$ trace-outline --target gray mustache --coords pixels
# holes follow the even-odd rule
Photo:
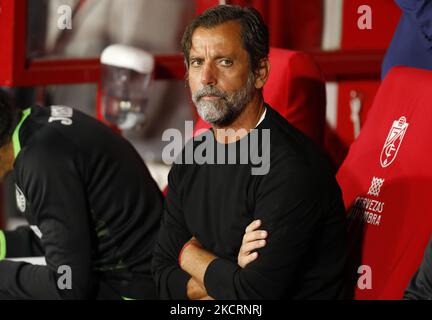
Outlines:
[[[197,91],[194,95],[194,99],[195,101],[199,101],[202,97],[207,96],[214,96],[225,99],[227,96],[226,94],[216,88],[211,86],[207,86]]]

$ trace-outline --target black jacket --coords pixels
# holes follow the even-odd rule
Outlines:
[[[191,277],[180,269],[177,258],[182,246],[194,235],[204,247],[218,257],[207,268],[204,280],[208,294],[215,299],[334,299],[343,297],[344,271],[347,250],[344,208],[339,187],[326,162],[312,142],[292,126],[268,105],[266,117],[256,129],[259,133],[264,129],[270,129],[270,144],[263,142],[259,154],[270,152],[269,172],[259,175],[252,175],[253,162],[241,164],[241,153],[237,151],[237,164],[175,164],[169,174],[169,186],[165,211],[153,261],[153,270],[161,299],[186,299],[186,284]],[[269,233],[267,245],[259,251],[258,259],[242,269],[237,264],[237,257],[246,228],[254,219],[262,219],[262,228]],[[198,140],[194,142],[194,150],[198,150],[202,143]],[[236,142],[237,150],[243,141],[247,136]],[[221,146],[215,142],[216,155]],[[219,163],[215,154],[215,163]]]
[[[425,251],[423,260],[418,270],[414,275],[409,284],[408,288],[405,290],[404,297],[405,300],[432,300],[432,241],[431,239]]]
[[[150,272],[150,266],[154,242],[163,209],[162,195],[139,155],[127,141],[100,122],[82,113],[67,107],[33,107],[24,112],[22,123],[18,125],[14,135],[14,149],[16,156],[14,167],[18,207],[31,226],[3,232],[2,256],[11,257],[45,256],[48,266],[35,266],[20,262],[0,261],[0,292],[15,298],[31,299],[36,298],[56,299],[105,297],[125,296],[129,298],[155,297],[155,288]],[[72,273],[72,289],[59,289],[58,280],[65,273],[59,272],[59,266],[69,266]]]

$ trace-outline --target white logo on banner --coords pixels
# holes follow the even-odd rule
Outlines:
[[[399,120],[394,121],[387,138],[385,142],[381,154],[380,161],[382,168],[388,167],[395,159],[397,155],[399,149],[402,143],[404,136],[409,125],[406,121],[406,118],[402,116]]]
[[[386,179],[376,178],[378,177],[373,177],[371,184],[371,185],[367,194],[373,196],[378,197],[382,186],[385,180]]]
[[[382,218],[382,214],[384,210],[385,203],[375,199],[364,197],[358,196],[355,201],[353,206],[350,212],[350,218],[354,218],[372,225],[379,226],[381,223]],[[378,197],[385,180],[381,178],[373,177],[367,194],[374,197]]]

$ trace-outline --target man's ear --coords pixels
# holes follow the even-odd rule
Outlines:
[[[185,59],[184,58],[185,71],[186,69],[185,74],[184,80],[186,81],[186,85],[188,85],[189,77],[189,65],[187,60]]]
[[[258,68],[255,72],[255,88],[258,89],[262,89],[268,79],[271,67],[268,58],[264,58],[260,60]]]

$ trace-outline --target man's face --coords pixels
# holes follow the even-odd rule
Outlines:
[[[2,181],[6,173],[12,170],[13,169],[13,165],[14,159],[12,143],[10,143],[0,148],[0,182]]]
[[[197,28],[194,32],[192,38],[192,44],[189,56],[188,80],[193,100],[202,119],[214,125],[228,125],[237,117],[257,92],[255,85],[255,78],[250,66],[248,53],[243,47],[241,39],[241,25],[234,20],[209,29],[203,28]]]

